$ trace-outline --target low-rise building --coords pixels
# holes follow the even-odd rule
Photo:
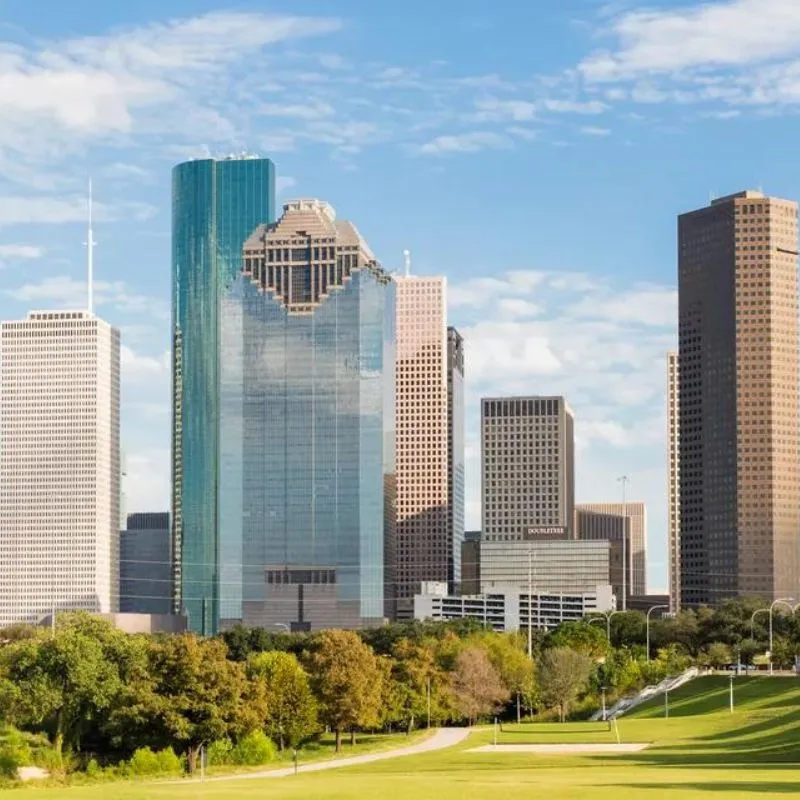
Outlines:
[[[421,587],[421,592],[414,597],[414,620],[448,621],[462,619],[474,619],[499,632],[510,632],[532,628],[551,630],[563,622],[579,620],[592,613],[610,611],[616,609],[616,602],[610,584],[596,585],[593,590],[577,593],[535,592],[531,595],[509,586],[501,587],[475,595],[456,596],[447,594],[447,585],[443,583],[424,583]]]

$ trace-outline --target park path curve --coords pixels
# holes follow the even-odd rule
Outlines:
[[[470,734],[470,728],[438,728],[433,735],[418,743],[382,752],[316,762],[298,766],[297,773],[313,772],[365,764],[410,755],[415,755],[452,747],[464,741]],[[296,772],[293,766],[285,768],[268,770],[252,773],[221,776],[206,778],[204,782],[288,777]]]

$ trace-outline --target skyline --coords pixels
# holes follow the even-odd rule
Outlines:
[[[774,0],[697,4],[661,2],[645,16],[640,3],[565,2],[556,10],[515,9],[513,26],[487,2],[466,2],[450,15],[411,1],[408,19],[351,2],[269,3],[270,22],[261,4],[242,1],[232,13],[206,2],[172,2],[165,13],[152,1],[121,10],[84,2],[38,14],[18,0],[8,0],[0,54],[0,96],[5,123],[0,133],[0,316],[12,320],[32,309],[82,307],[85,302],[86,183],[94,178],[96,312],[122,330],[125,511],[169,506],[169,169],[190,154],[253,150],[276,161],[280,204],[294,196],[323,197],[356,223],[388,269],[400,268],[403,248],[412,250],[414,274],[448,277],[449,320],[466,338],[467,530],[480,519],[479,397],[503,394],[564,394],[576,413],[576,500],[615,502],[620,494],[614,475],[631,475],[631,499],[648,503],[651,587],[666,587],[665,353],[677,344],[675,215],[704,205],[708,197],[762,185],[771,196],[800,197],[800,166],[793,162],[794,59],[800,11]]]

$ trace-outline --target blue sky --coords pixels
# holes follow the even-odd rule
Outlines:
[[[85,184],[90,173],[95,183],[97,310],[123,332],[125,488],[128,510],[167,508],[169,487],[169,169],[184,157],[249,150],[274,158],[282,196],[320,196],[357,224],[386,267],[396,268],[409,247],[417,273],[448,275],[451,320],[467,338],[469,527],[479,527],[478,397],[506,393],[565,393],[576,414],[578,501],[618,500],[617,475],[631,475],[631,497],[648,503],[651,587],[666,584],[664,395],[666,351],[675,344],[675,216],[718,195],[753,186],[790,199],[799,197],[800,5],[796,0],[720,0],[710,3],[561,0],[557,3],[468,0],[221,2],[169,0],[116,3],[1,0],[0,16],[0,316],[16,319],[32,308],[85,305]]]

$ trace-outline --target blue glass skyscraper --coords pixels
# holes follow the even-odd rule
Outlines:
[[[384,549],[393,532],[394,402],[393,284],[353,225],[336,219],[331,207],[319,200],[288,203],[280,220],[272,225],[270,212],[251,227],[238,261],[231,257],[207,291],[214,292],[215,337],[204,358],[188,364],[185,327],[198,328],[189,311],[182,317],[176,309],[175,508],[182,514],[175,538],[180,557],[181,606],[188,610],[191,628],[210,633],[239,621],[252,625],[279,625],[302,629],[339,626],[355,627],[380,621],[384,614]],[[253,196],[229,198],[229,207],[248,208]],[[176,250],[176,295],[182,287],[180,261]],[[203,445],[203,432],[210,429],[215,450]],[[249,192],[246,178],[238,186]]]
[[[186,610],[192,629],[210,633],[216,628],[219,617],[224,550],[220,527],[220,513],[225,504],[219,480],[222,463],[221,368],[227,299],[242,268],[242,244],[258,225],[275,219],[275,170],[271,160],[248,157],[196,160],[176,165],[172,178],[172,231],[173,405],[172,526],[175,611]]]

